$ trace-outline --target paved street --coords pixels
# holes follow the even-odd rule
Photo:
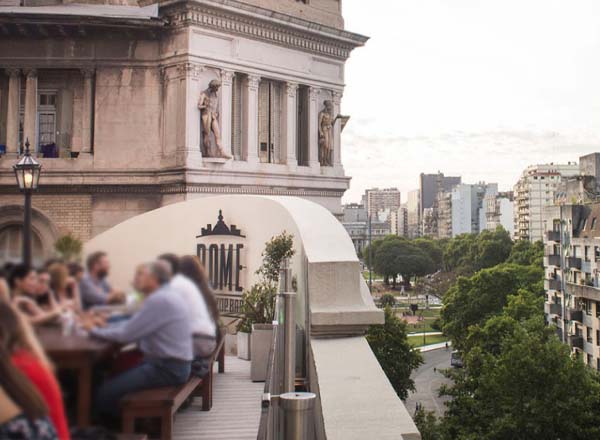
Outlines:
[[[451,349],[439,349],[423,353],[424,364],[414,371],[412,376],[415,382],[416,392],[410,394],[406,401],[406,407],[410,414],[413,415],[416,407],[416,403],[420,402],[427,411],[435,411],[436,415],[441,416],[445,410],[444,401],[449,399],[446,397],[438,397],[438,390],[441,385],[450,382],[438,371],[433,371],[450,367],[450,357]]]

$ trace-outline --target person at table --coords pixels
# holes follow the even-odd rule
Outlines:
[[[74,278],[77,282],[79,284],[85,274],[85,272],[83,268],[80,264],[75,262],[70,262],[72,263],[68,263],[68,265],[69,275]]]
[[[3,269],[0,269],[0,301],[5,301],[10,302],[11,298],[11,296],[6,273]]]
[[[118,303],[122,303],[125,299],[125,295],[121,291],[113,290],[107,280],[110,270],[110,263],[107,254],[101,251],[97,251],[89,255],[86,262],[87,272],[82,278],[79,284],[79,288],[81,299],[81,305],[85,310],[93,306]]]
[[[65,414],[61,391],[57,381],[50,369],[45,358],[41,360],[30,348],[30,339],[33,335],[20,318],[18,312],[8,303],[0,301],[0,380],[7,378],[1,385],[13,400],[17,399],[17,405],[21,406],[23,397],[29,398],[28,406],[30,409],[33,401],[38,412],[24,411],[29,416],[34,415],[26,426],[33,428],[37,425],[31,421],[48,415],[61,440],[68,440],[70,436]],[[12,394],[16,385],[25,396],[21,396],[21,401]],[[48,438],[57,438],[53,430],[47,430],[54,435]],[[47,438],[35,436],[18,438]],[[0,407],[4,406],[0,402]]]
[[[111,324],[103,328],[90,328],[90,333],[94,336],[123,344],[137,342],[144,357],[142,363],[106,382],[99,389],[96,401],[98,412],[105,415],[119,416],[119,400],[127,393],[143,389],[184,384],[189,379],[192,357],[191,329],[187,309],[187,305],[180,295],[174,293],[169,283],[171,276],[170,267],[163,261],[156,261],[139,266],[135,274],[134,287],[145,296],[141,308],[129,320]]]
[[[194,374],[202,377],[208,372],[209,360],[217,345],[217,325],[219,321],[219,313],[216,299],[210,286],[207,274],[198,257],[189,255],[181,258],[180,263],[180,274],[193,282],[195,289],[195,297],[191,300],[197,303],[195,310],[195,324],[192,337],[194,352],[194,361],[192,367]]]
[[[12,303],[18,310],[26,315],[30,323],[37,325],[56,320],[61,315],[61,308],[55,300],[53,295],[40,295],[41,290],[36,271],[23,264],[14,266],[9,277],[9,285],[12,291]]]
[[[81,310],[79,290],[78,283],[74,278],[70,276],[67,265],[58,262],[48,266],[48,272],[50,276],[49,286],[55,297],[59,305],[63,308],[69,308],[77,311]]]
[[[171,286],[175,292],[182,296],[187,305],[188,314],[191,324],[194,360],[192,364],[192,370],[195,375],[204,376],[208,370],[208,360],[217,345],[216,323],[219,318],[217,304],[209,284],[207,275],[198,258],[194,256],[185,256],[180,258],[173,254],[162,254],[159,259],[168,262],[174,275],[171,281]]]

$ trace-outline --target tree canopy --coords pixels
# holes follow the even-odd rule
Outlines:
[[[411,347],[407,339],[406,322],[397,318],[394,312],[389,307],[385,307],[385,323],[382,325],[376,325],[370,326],[367,336],[367,340],[378,361],[397,394],[402,399],[406,399],[408,392],[414,390],[414,382],[410,377],[412,370],[418,367],[422,362],[421,354]]]

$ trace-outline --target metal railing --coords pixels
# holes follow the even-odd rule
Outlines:
[[[273,326],[273,336],[269,355],[267,373],[262,400],[262,406],[257,440],[307,440],[312,438],[312,414],[316,397],[313,393],[295,393],[296,355],[296,325],[294,305],[296,296],[291,287],[292,276],[289,263],[286,259],[280,268],[279,277],[279,291],[276,299]]]

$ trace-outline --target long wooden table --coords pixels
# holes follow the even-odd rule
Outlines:
[[[92,385],[92,368],[96,362],[107,357],[118,348],[115,344],[95,338],[73,334],[68,336],[63,336],[60,326],[41,326],[35,330],[47,354],[58,369],[72,370],[76,372],[78,378],[77,403],[77,426],[86,427],[90,425]]]

